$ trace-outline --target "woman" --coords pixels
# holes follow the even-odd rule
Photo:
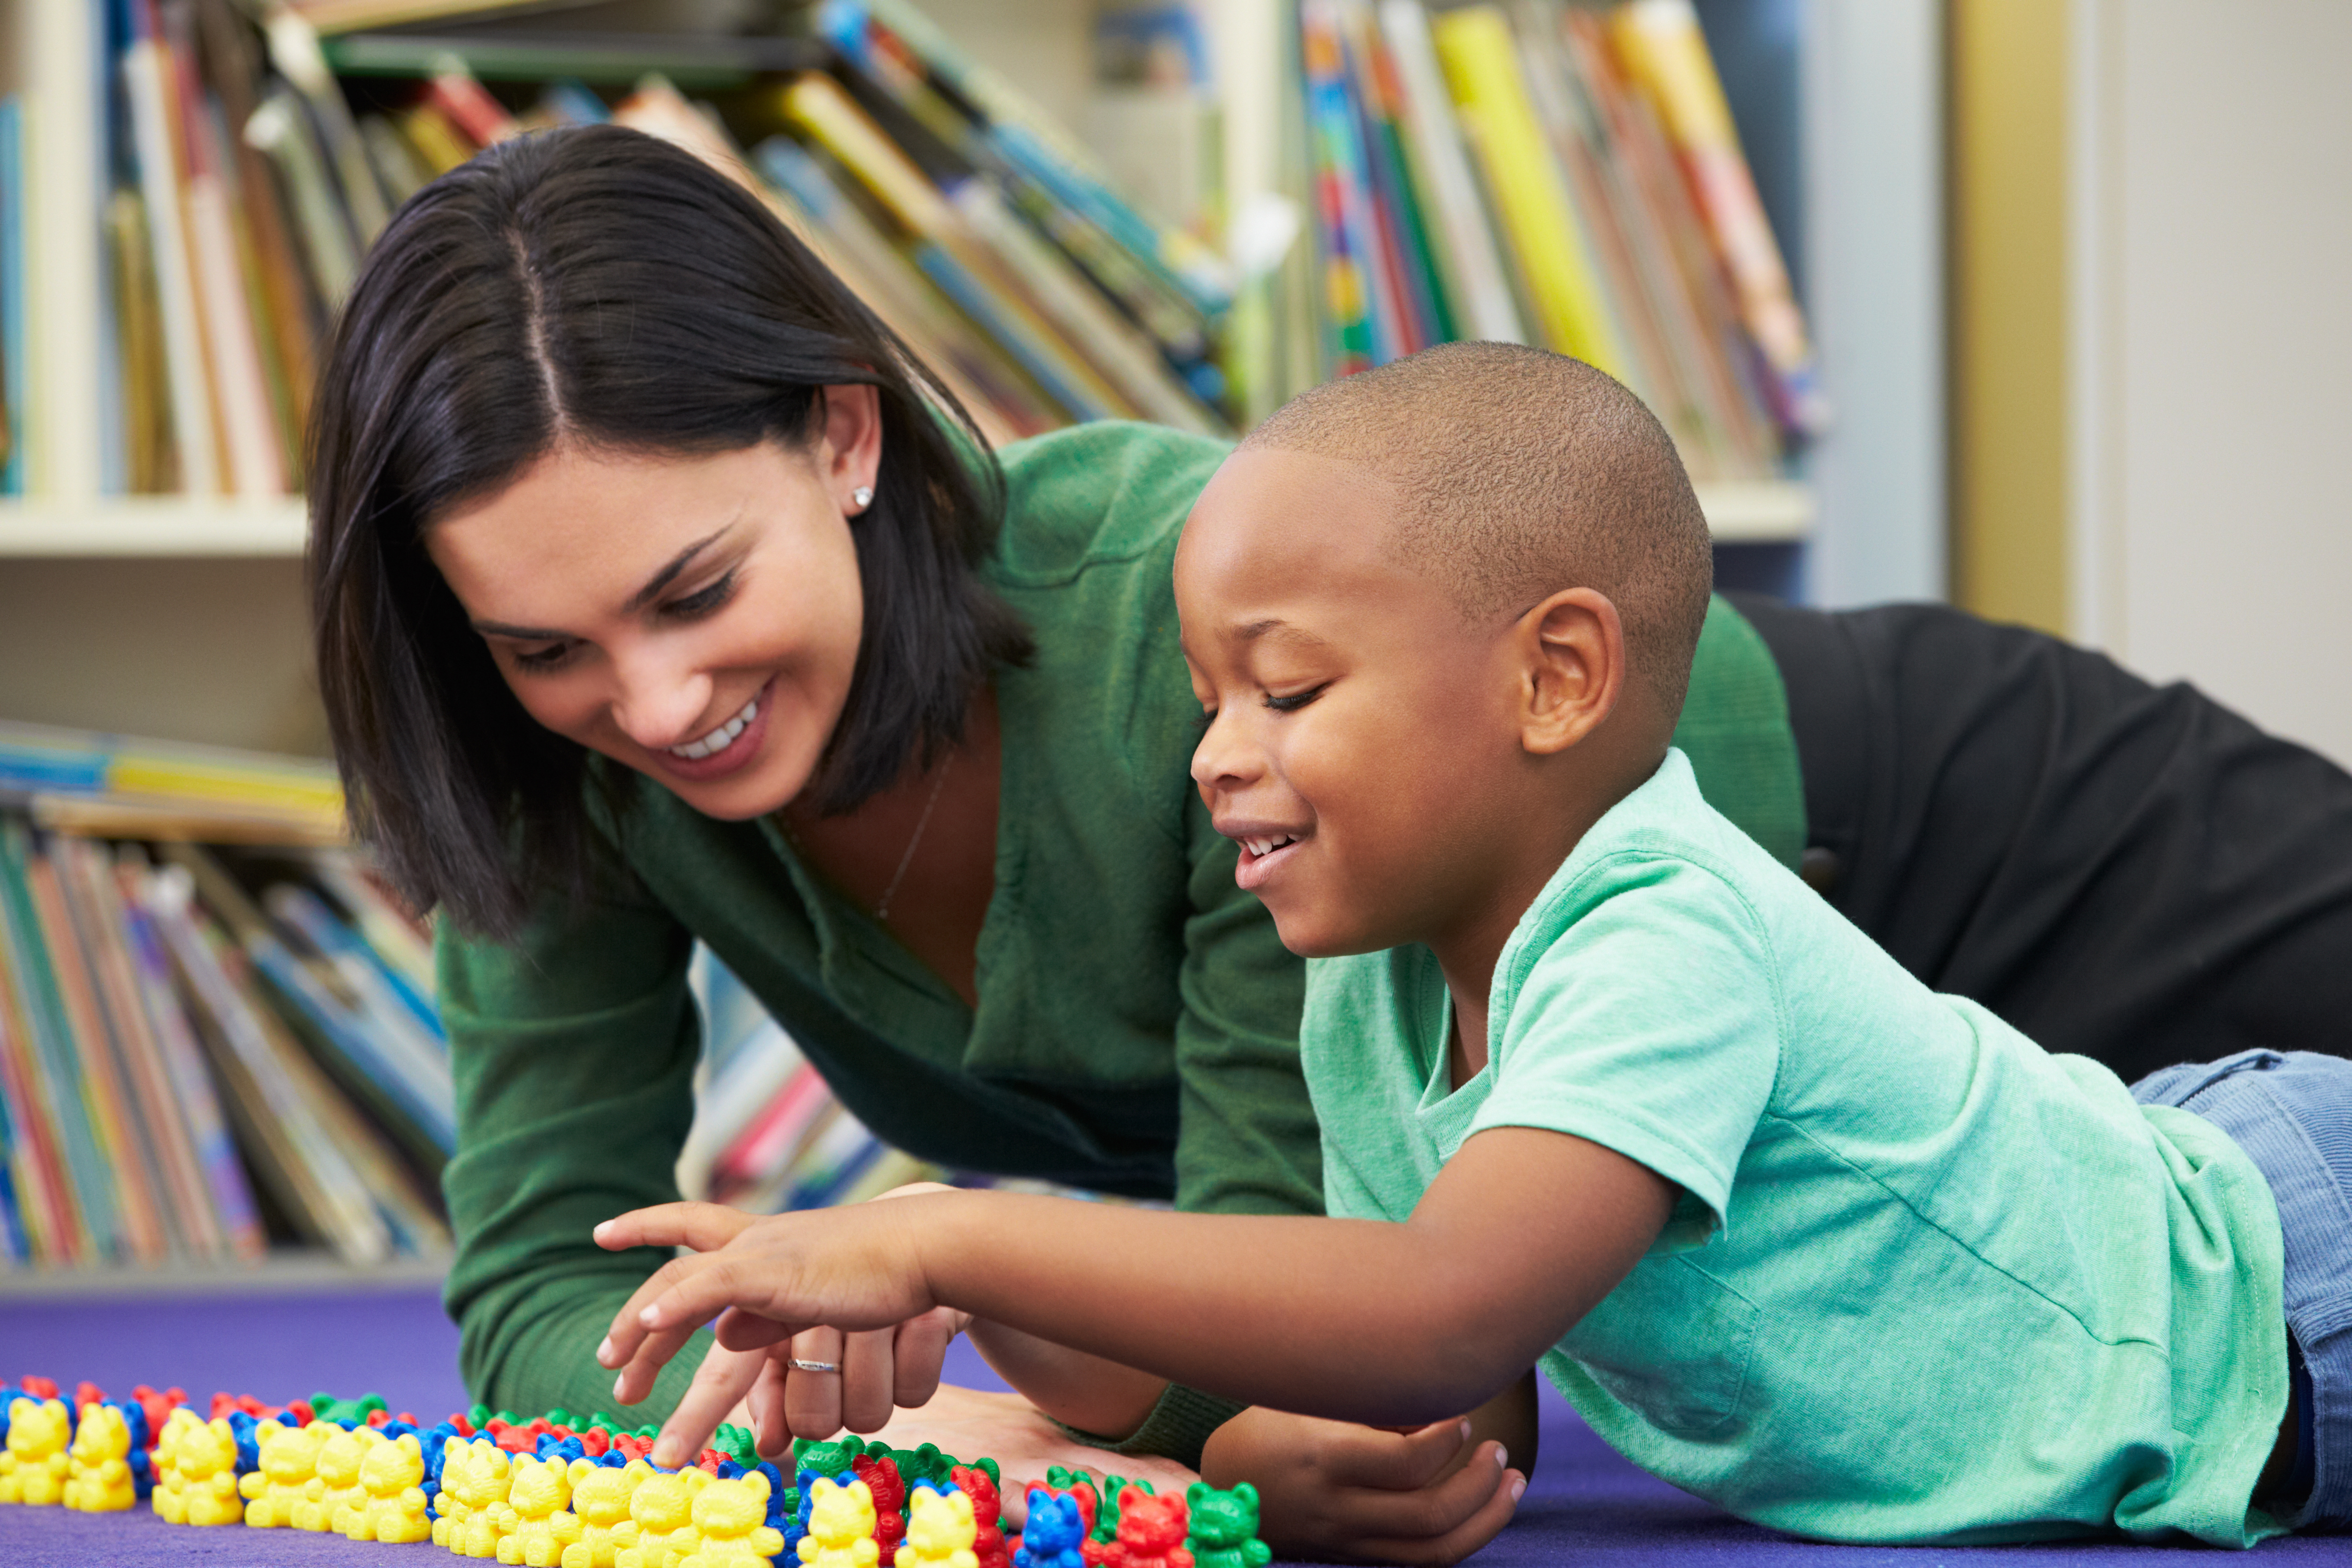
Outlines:
[[[659,1259],[604,1254],[588,1238],[594,1221],[671,1196],[698,1043],[685,965],[698,937],[769,1004],[849,1108],[887,1141],[940,1162],[1238,1212],[1319,1207],[1316,1135],[1295,1062],[1300,973],[1234,872],[1186,776],[1200,717],[1177,644],[1169,570],[1177,529],[1223,449],[1155,427],[1098,426],[1018,444],[992,460],[950,397],[762,207],[686,154],[629,132],[596,128],[507,142],[426,189],[377,242],[331,343],[314,425],[312,561],[320,680],[357,819],[405,892],[444,910],[440,986],[457,1080],[460,1146],[444,1179],[460,1245],[446,1292],[477,1394],[518,1410],[606,1403],[593,1352],[604,1322]],[[1499,1448],[1448,1422],[1406,1436],[1232,1408],[1183,1390],[1016,1380],[1055,1417],[1264,1490],[1267,1537],[1297,1550],[1444,1561],[1476,1548],[1507,1521],[1517,1490]],[[1806,809],[1857,810],[1850,734],[1781,677],[1825,618],[1755,607],[1771,637],[1717,603],[1677,737],[1717,807],[1793,865],[1806,846]],[[755,1397],[766,1431],[873,1428],[928,1391],[947,1326],[924,1322],[847,1343],[804,1336],[776,1355],[675,1363],[650,1405]],[[1903,886],[1866,834],[1838,840],[1842,887]],[[1514,1398],[1483,1425],[1530,1457],[1531,1407]],[[968,1442],[999,1455],[1039,1434],[1024,1429]],[[1844,702],[1843,666],[1820,658],[1825,691]],[[1964,917],[1937,963],[1975,941]],[[2017,910],[2028,934],[2063,910]]]

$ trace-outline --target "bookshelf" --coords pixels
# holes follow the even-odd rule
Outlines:
[[[183,499],[109,497],[75,503],[13,500],[0,505],[0,556],[58,559],[229,557],[296,558],[302,552],[306,520],[299,500],[250,502],[191,500]]]
[[[106,187],[96,110],[109,56],[101,7],[78,0],[0,0],[0,94],[17,93],[34,122],[24,186],[28,285],[39,306],[25,320],[34,380],[23,403],[31,462],[27,496],[0,500],[0,716],[318,754],[324,738],[310,688],[299,577],[305,524],[299,499],[108,495],[106,430],[110,251],[92,218]],[[1101,0],[929,0],[924,8],[954,44],[1062,121],[1108,139],[1160,123],[1097,91],[1090,36]],[[1743,383],[1737,369],[1721,382],[1761,436],[1699,482],[1699,497],[1719,543],[1790,560],[1819,525],[1819,490],[1802,479],[1781,478],[1771,389]],[[0,1273],[0,1295],[197,1288],[305,1289],[324,1281],[413,1283],[432,1275],[430,1261],[350,1266],[295,1254],[237,1268],[97,1267],[65,1275]],[[1276,89],[1263,59],[1218,101],[1218,167],[1231,193],[1267,187],[1276,116],[1248,94]],[[1282,44],[1301,14],[1361,27],[1374,13],[1352,0],[1199,0],[1229,58],[1250,60],[1249,42]],[[1317,245],[1338,246],[1310,213],[1265,289],[1315,323]],[[1314,377],[1320,323],[1276,356],[1287,388]],[[1619,346],[1627,364],[1656,374],[1676,351],[1657,347],[1673,331],[1652,323],[1645,347]],[[1123,394],[1172,372],[1151,359],[1148,372],[1103,377]],[[588,13],[558,7],[501,24],[518,26]],[[816,210],[777,176],[781,205]],[[1618,273],[1616,300],[1651,296]],[[691,0],[660,0],[650,11],[688,12]],[[1403,180],[1402,155],[1391,146],[1387,178]],[[391,102],[362,84],[354,100]],[[1716,300],[1726,322],[1742,307]],[[610,100],[629,89],[600,80]],[[1388,309],[1410,291],[1392,285]]]

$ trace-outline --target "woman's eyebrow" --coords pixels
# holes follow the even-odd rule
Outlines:
[[[688,546],[650,578],[623,606],[625,612],[633,613],[642,608],[671,584],[702,551],[723,536],[732,525],[731,518],[727,525]]]

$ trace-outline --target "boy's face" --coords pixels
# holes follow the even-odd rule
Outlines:
[[[1393,559],[1387,546],[1399,499],[1379,478],[1345,462],[1288,451],[1248,448],[1228,458],[1195,504],[1175,558],[1175,594],[1188,668],[1210,721],[1191,770],[1220,832],[1241,842],[1237,882],[1260,895],[1291,951],[1310,956],[1367,951],[1434,938],[1477,913],[1515,837],[1494,785],[1528,762],[1518,743],[1507,626],[1468,627],[1447,595]]]

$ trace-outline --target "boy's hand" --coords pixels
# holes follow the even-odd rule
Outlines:
[[[1527,1478],[1509,1465],[1503,1443],[1475,1439],[1468,1418],[1455,1418],[1404,1432],[1291,1415],[1257,1407],[1246,1410],[1213,1432],[1202,1452],[1202,1477],[1212,1486],[1228,1489],[1246,1479],[1260,1492],[1261,1536],[1283,1557],[1415,1564],[1454,1563],[1486,1545],[1511,1519]]]

